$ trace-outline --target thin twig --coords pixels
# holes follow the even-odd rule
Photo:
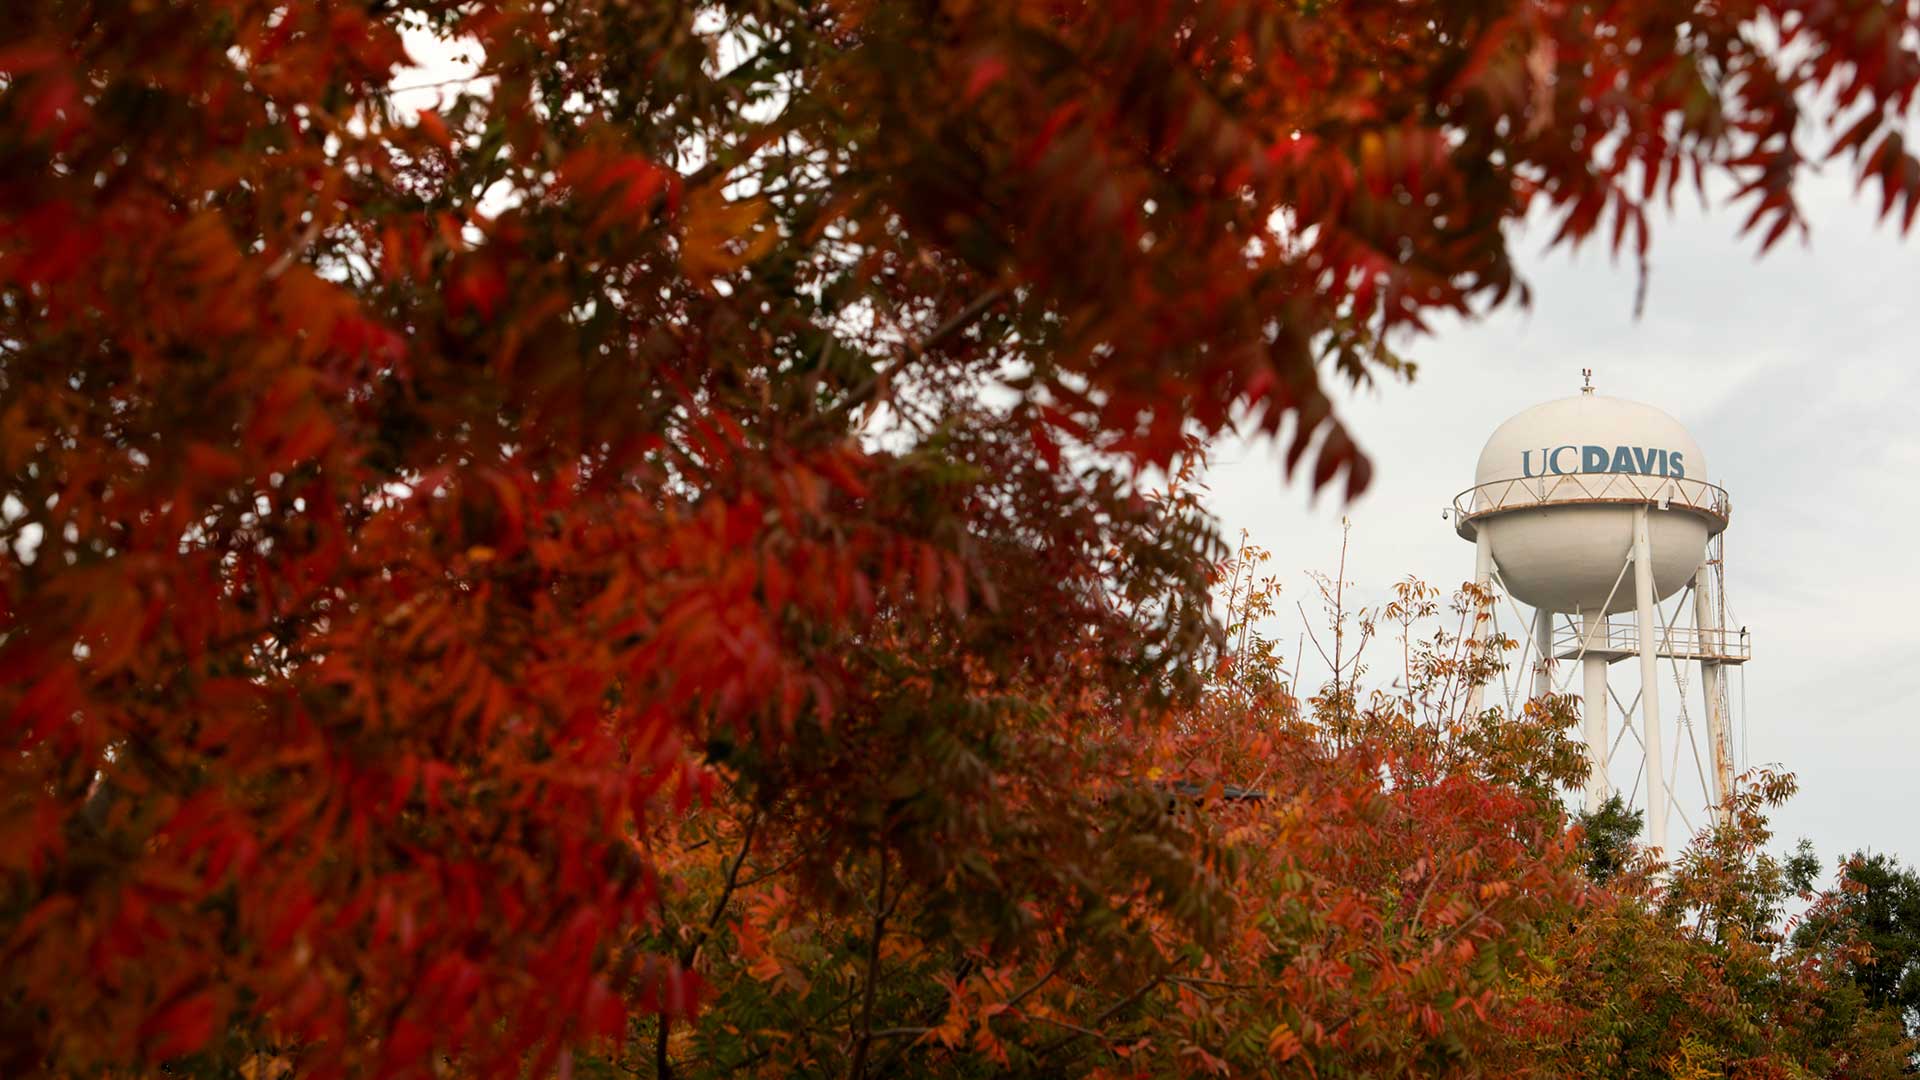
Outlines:
[[[899,372],[945,338],[965,328],[1005,295],[1004,287],[996,286],[988,289],[918,342],[906,344],[895,359],[856,387],[826,415],[840,418],[865,404],[881,392]]]
[[[888,1055],[877,1063],[875,1070],[879,1076],[890,1075],[890,1068],[913,1047],[918,1044],[917,1040],[898,1043]],[[977,964],[972,956],[963,956],[953,973],[953,980],[956,985],[970,977]],[[934,1002],[924,1013],[934,1013],[938,1010],[944,1012],[945,998]],[[910,1029],[902,1028],[887,1030],[903,1033]]]
[[[275,280],[284,274],[296,260],[302,257],[317,240],[323,228],[322,216],[316,211],[296,242],[285,251],[269,266],[264,275],[265,279],[269,281]]]
[[[1106,1036],[1097,1030],[1099,1026],[1124,1009],[1132,1005],[1165,980],[1166,976],[1162,974],[1155,976],[1135,990],[1113,1004],[1089,1021],[1088,1027],[1075,1027],[1074,1033],[1067,1035],[1040,1049],[1035,1055],[1036,1062],[1087,1035],[1105,1040]]]
[[[755,874],[739,883],[739,888],[747,888],[782,874],[802,862],[806,857],[806,852],[793,857],[770,869]]]
[[[470,84],[489,79],[497,78],[500,72],[499,68],[482,68],[468,75],[460,76],[429,82],[389,88],[387,94],[394,95],[432,89],[436,89],[455,84]]]
[[[878,854],[878,877],[875,894],[873,927],[869,942],[858,1033],[853,1047],[847,1075],[850,1080],[863,1080],[872,1037],[872,1015],[877,989],[880,946],[889,910],[886,896],[888,867],[887,852],[883,842]]]
[[[722,918],[732,894],[738,886],[740,872],[750,851],[758,829],[764,817],[763,811],[757,808],[750,818],[744,831],[740,848],[729,869],[720,895],[714,905],[705,924],[697,933],[695,938],[684,951],[683,966],[693,962],[699,949],[717,926]]]
[[[1010,1009],[1014,1008],[1050,981],[1073,954],[1075,949],[1069,947],[1060,954],[1046,972],[1041,975],[1037,980],[1007,1000],[1004,1004]]]
[[[1107,1036],[1102,1032],[1053,1017],[1042,1015],[1036,1015],[1031,1018],[1036,1021],[1052,1024],[1064,1028],[1081,1036],[1091,1037],[1103,1041],[1108,1041]]]
[[[681,951],[679,962],[682,968],[690,967],[697,957],[699,949],[721,920],[737,884],[740,871],[751,849],[758,828],[763,818],[763,810],[756,808],[745,828],[740,847],[728,870],[722,890],[705,922]],[[656,1076],[663,1080],[668,1080],[673,1074],[668,1048],[671,1025],[671,1019],[663,1011],[659,1018],[654,1050]]]

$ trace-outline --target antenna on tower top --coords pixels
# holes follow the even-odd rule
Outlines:
[[[1592,373],[1592,369],[1588,368],[1582,368],[1583,382],[1582,391],[1583,395],[1591,396],[1594,391],[1591,381]]]

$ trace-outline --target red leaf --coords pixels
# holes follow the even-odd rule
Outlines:
[[[242,475],[243,467],[235,456],[208,443],[196,440],[187,444],[184,450],[184,460],[189,472],[197,480],[212,485],[219,485],[236,480]]]
[[[421,110],[416,119],[417,128],[433,142],[444,150],[452,145],[452,138],[444,123],[435,110]]]
[[[203,991],[176,998],[149,1017],[140,1029],[140,1037],[150,1060],[166,1060],[185,1056],[201,1049],[210,1041],[218,1025],[219,1011],[213,992]]]
[[[980,97],[987,89],[1006,76],[1009,70],[1009,64],[1005,57],[995,53],[990,53],[975,60],[972,65],[963,97],[964,102],[971,103]]]

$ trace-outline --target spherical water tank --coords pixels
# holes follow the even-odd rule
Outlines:
[[[1473,488],[1456,499],[1455,522],[1461,536],[1474,540],[1484,529],[1501,582],[1509,594],[1532,606],[1565,613],[1630,610],[1635,606],[1633,570],[1622,572],[1632,554],[1635,508],[1648,506],[1650,548],[1656,599],[1668,597],[1686,585],[1702,562],[1708,537],[1726,527],[1728,508],[1724,491],[1705,482],[1707,463],[1701,450],[1676,419],[1650,405],[1587,393],[1534,406],[1498,426],[1480,455]]]

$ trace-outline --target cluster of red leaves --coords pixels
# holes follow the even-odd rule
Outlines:
[[[960,1077],[1004,1072],[1081,1077],[1292,1076],[1903,1076],[1905,1045],[1894,1016],[1874,1014],[1834,967],[1846,950],[1782,948],[1780,866],[1765,855],[1765,811],[1791,790],[1789,779],[1747,776],[1733,826],[1702,838],[1663,879],[1641,861],[1603,882],[1555,793],[1583,770],[1569,698],[1533,702],[1524,715],[1410,719],[1397,696],[1341,718],[1336,694],[1308,720],[1282,683],[1218,679],[1157,741],[1119,735],[1087,722],[1021,741],[1022,755],[972,762],[1019,812],[981,805],[967,769],[940,776],[938,792],[903,783],[865,857],[809,868],[821,842],[808,805],[731,801],[659,827],[659,853],[678,881],[662,929],[710,984],[710,1005],[692,1022],[638,1022],[647,1038],[599,1063],[644,1076],[769,1076],[874,1072]],[[912,873],[928,834],[976,842],[933,875]],[[1101,763],[1060,776],[1063,743]],[[1033,928],[1015,939],[995,932],[994,910]],[[959,803],[959,821],[913,821],[930,807]],[[1063,870],[1036,865],[1035,837]],[[1166,766],[1181,783],[1150,782]]]
[[[1033,753],[1054,722],[1137,723],[1140,704],[1182,686],[1207,628],[1207,526],[1136,495],[1131,468],[1169,460],[1246,409],[1274,432],[1293,416],[1292,462],[1318,446],[1312,481],[1365,486],[1368,464],[1332,415],[1317,364],[1394,366],[1383,335],[1512,286],[1503,230],[1545,196],[1584,237],[1612,210],[1616,246],[1656,189],[1716,167],[1750,179],[1771,239],[1791,219],[1798,95],[1828,85],[1861,117],[1843,141],[1910,219],[1920,181],[1895,132],[1916,80],[1912,10],[1858,1],[1723,6],[1434,3],[1313,8],[1264,3],[655,4],[163,2],[113,9],[15,3],[0,10],[0,876],[0,1073],[220,1055],[233,1041],[292,1047],[310,1073],[421,1073],[440,1052],[504,1076],[622,1030],[629,1009],[686,1014],[700,994],[676,948],[648,945],[665,919],[647,825],[712,794],[715,759],[826,839],[811,866],[900,841],[893,754],[921,754],[971,795],[942,802],[902,871],[931,881],[1009,830],[1058,881],[1104,872],[1098,844],[1049,852],[1030,805],[1013,811],[962,755]],[[406,25],[469,43],[483,77],[416,119],[390,105]],[[985,712],[969,704],[985,686],[1038,703]],[[920,651],[941,656],[940,677],[901,684]],[[1033,929],[997,908],[1006,936]]]

